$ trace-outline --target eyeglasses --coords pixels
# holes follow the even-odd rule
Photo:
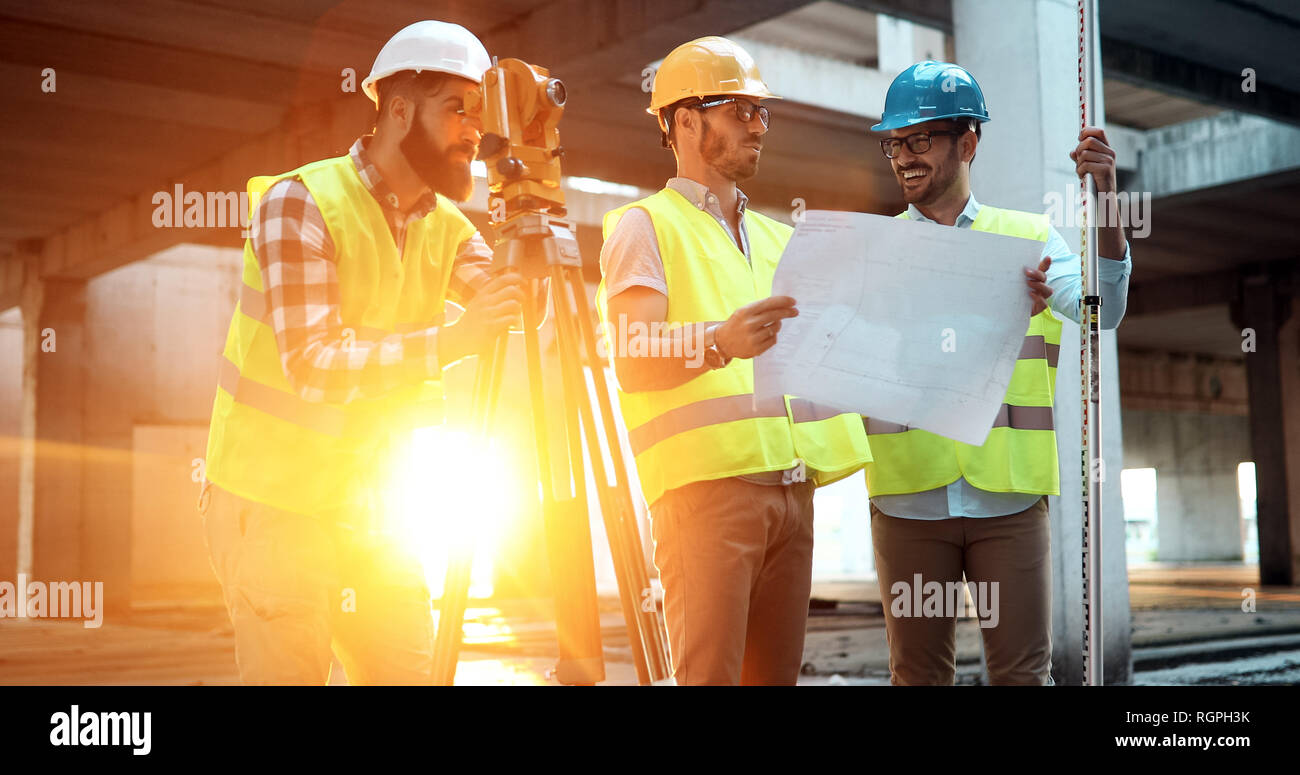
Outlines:
[[[959,136],[970,130],[966,129],[934,131],[916,133],[900,138],[886,138],[880,140],[880,146],[886,158],[891,159],[896,158],[904,142],[911,153],[918,154],[923,154],[930,149],[932,136],[941,135]]]
[[[687,106],[694,109],[705,109],[729,103],[734,104],[737,118],[742,124],[748,124],[756,112],[765,129],[770,128],[770,112],[767,107],[744,101],[736,97],[728,97]]]

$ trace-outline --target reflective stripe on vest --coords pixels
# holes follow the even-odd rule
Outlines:
[[[269,387],[241,375],[237,366],[223,355],[221,362],[218,385],[233,397],[235,401],[312,431],[335,437],[364,437],[374,430],[364,422],[360,422],[333,405],[306,401],[297,396]],[[443,417],[441,402],[418,402],[404,406],[392,408],[392,413],[400,414],[401,424],[410,427],[421,427],[441,424]]]
[[[1061,323],[1048,308],[1030,319],[1006,395],[982,447],[963,444],[916,428],[871,418],[863,419],[876,459],[867,466],[868,491],[873,495],[900,494],[927,491],[964,477],[974,486],[988,491],[1059,494],[1059,470],[1052,410],[1056,370],[1059,360]],[[972,229],[1045,242],[1051,230],[1044,216],[984,206],[982,206]]]
[[[787,469],[803,462],[819,486],[852,473],[871,458],[860,416],[837,412],[797,398],[766,400],[754,407],[752,359],[735,359],[723,368],[706,371],[673,389],[629,393],[620,391],[620,407],[636,459],[637,472],[647,501],[653,504],[665,491],[698,481]],[[776,265],[793,229],[749,210],[744,215],[750,246],[749,261],[720,224],[673,189],[667,189],[606,214],[603,233],[607,240],[621,217],[631,207],[641,207],[651,218],[664,266],[668,300],[667,323],[671,326],[726,319],[738,308],[770,294]],[[607,333],[611,331],[603,281],[597,292],[597,306]]]
[[[629,429],[629,443],[635,454],[640,454],[667,438],[699,428],[755,418],[786,418],[786,411],[783,399],[767,399],[755,410],[753,393],[707,399],[675,408],[655,417],[645,424]]]
[[[264,293],[253,288],[245,283],[240,284],[239,310],[255,320],[269,324],[271,324]]]
[[[1051,368],[1057,368],[1059,359],[1060,345],[1048,343],[1043,335],[1028,336],[1024,338],[1018,359],[1032,359],[1041,358],[1046,360]]]
[[[805,399],[793,397],[789,399],[790,415],[794,423],[820,422],[844,414],[844,411]]]
[[[1024,430],[1053,430],[1053,407],[1016,406],[1002,403],[991,428],[1007,427]],[[863,418],[868,435],[903,433],[914,429],[910,426],[869,418]]]
[[[237,366],[227,358],[222,356],[218,386],[231,395],[236,402],[247,405],[294,424],[326,435],[341,436],[345,435],[346,415],[335,407],[323,404],[313,404],[291,394],[285,393],[242,376]]]

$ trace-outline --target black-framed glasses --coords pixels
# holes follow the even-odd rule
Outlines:
[[[959,136],[970,130],[964,128],[957,130],[940,130],[914,133],[901,138],[885,138],[880,140],[880,146],[886,158],[891,159],[896,158],[901,147],[905,143],[910,152],[914,154],[925,154],[931,147],[931,137],[937,135]]]
[[[748,124],[756,112],[765,129],[770,128],[770,112],[767,107],[754,104],[736,97],[726,97],[688,106],[697,109],[705,109],[729,103],[734,104],[737,118],[742,124]]]

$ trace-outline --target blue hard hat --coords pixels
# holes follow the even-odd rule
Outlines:
[[[887,131],[933,120],[971,118],[981,121],[990,121],[983,94],[977,82],[967,70],[956,64],[926,60],[910,66],[896,77],[887,90],[882,121],[871,127],[871,131]]]

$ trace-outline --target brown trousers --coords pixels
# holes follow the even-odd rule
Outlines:
[[[813,540],[813,484],[765,485],[730,478],[690,484],[667,492],[652,507],[652,531],[655,543],[654,558],[664,590],[664,608],[674,675],[679,685],[794,685],[800,672],[810,595]]]
[[[952,685],[955,677],[956,647],[956,612],[915,602],[933,600],[939,588],[961,583],[964,571],[966,581],[977,586],[969,591],[978,609],[981,593],[986,603],[996,603],[994,614],[980,623],[991,684],[1046,685],[1051,679],[1051,582],[1050,527],[1046,497],[1022,512],[1001,517],[922,520],[891,517],[871,506],[872,540],[889,645],[891,681],[894,685]],[[994,599],[992,583],[998,582]]]

